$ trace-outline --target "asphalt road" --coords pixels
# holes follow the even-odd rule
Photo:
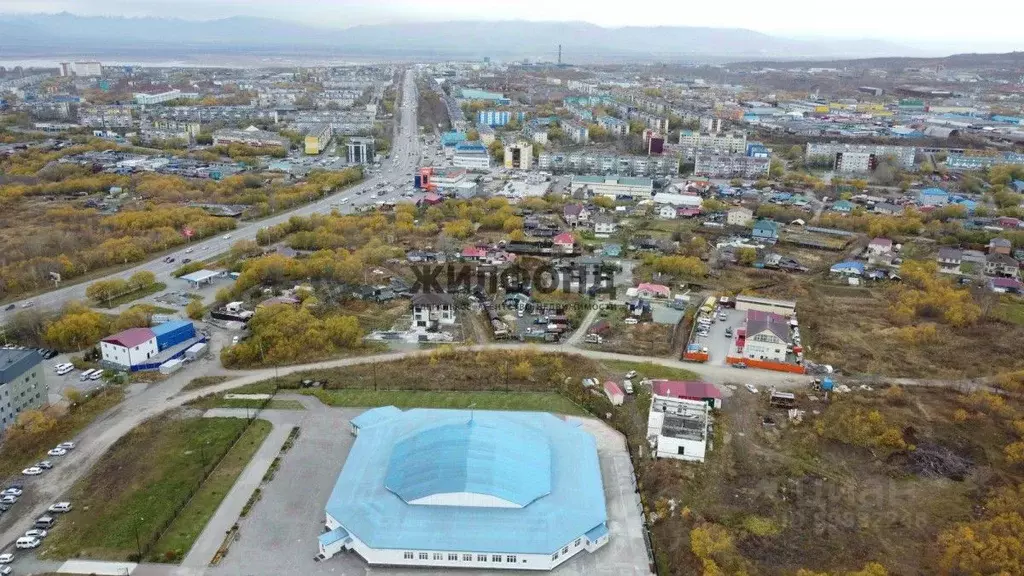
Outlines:
[[[258,230],[284,222],[293,216],[306,216],[316,213],[329,213],[333,208],[343,213],[351,213],[359,206],[371,205],[379,200],[399,200],[404,187],[414,182],[412,174],[418,164],[420,155],[416,106],[418,99],[412,70],[407,70],[402,86],[403,94],[399,121],[392,143],[391,158],[385,161],[377,173],[356,185],[339,191],[314,203],[283,212],[258,222],[244,224],[227,234],[192,243],[168,255],[175,260],[171,263],[164,262],[161,257],[120,272],[96,279],[127,278],[138,271],[149,271],[155,273],[157,281],[173,286],[171,273],[181,266],[181,259],[188,258],[197,261],[207,259],[228,251],[235,242],[245,239],[255,239]],[[0,311],[0,325],[8,322],[14,314],[28,307],[26,303],[31,303],[31,307],[45,309],[57,309],[70,300],[86,300],[85,291],[89,283],[84,282],[67,286],[15,302],[15,309]],[[373,194],[379,182],[386,182],[395,187],[394,192],[374,199]],[[338,204],[341,198],[349,198],[344,204]]]

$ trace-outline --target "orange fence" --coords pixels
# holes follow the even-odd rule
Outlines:
[[[790,363],[765,360],[760,360],[731,356],[726,358],[726,364],[744,363],[749,367],[775,371],[786,372],[798,374],[804,374],[805,370],[804,366]]]

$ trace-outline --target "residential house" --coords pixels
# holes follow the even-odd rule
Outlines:
[[[869,243],[867,247],[867,251],[869,255],[881,255],[891,253],[893,249],[893,243],[891,239],[883,238],[874,238]]]
[[[756,310],[748,310],[747,313],[743,354],[745,358],[770,361],[785,362],[787,358],[787,350],[790,343],[790,327],[788,318],[778,314]]]
[[[693,381],[653,380],[652,385],[652,392],[655,397],[682,399],[703,402],[713,409],[722,409],[722,394],[715,385],[707,382]],[[654,405],[660,404],[656,400]]]
[[[988,254],[1001,254],[1010,255],[1012,251],[1012,243],[1010,240],[1003,238],[992,238],[988,245]]]
[[[617,230],[617,223],[614,217],[606,214],[598,214],[593,220],[594,234],[599,237],[606,237],[614,234]]]
[[[752,233],[752,238],[759,239],[772,243],[778,242],[779,237],[779,225],[774,220],[762,219],[755,223]]]
[[[727,224],[733,226],[738,226],[745,227],[753,220],[753,211],[743,206],[730,209],[727,214]]]
[[[940,272],[944,273],[959,274],[961,270],[962,253],[959,248],[944,247],[939,249],[937,257],[937,262]]]
[[[590,217],[590,212],[583,204],[568,204],[563,209],[563,218],[568,225],[572,228],[576,228],[580,226],[585,226],[589,223]]]
[[[131,328],[100,340],[102,359],[104,363],[126,370],[144,363],[150,358],[157,355],[159,351],[155,332],[149,328]]]
[[[990,278],[988,282],[988,287],[990,291],[1001,294],[1006,293],[1019,294],[1024,293],[1024,284],[1019,280],[1015,278],[1004,278]]]
[[[1024,221],[1020,220],[1021,219],[1005,216],[1001,216],[996,219],[996,225],[1004,229],[1015,229],[1024,227]]]
[[[651,298],[655,297],[662,298],[671,298],[671,291],[669,287],[664,285],[651,283],[641,283],[637,288],[637,294],[643,298]]]
[[[1019,269],[1020,265],[1015,259],[1008,255],[1000,253],[996,253],[987,255],[984,270],[985,275],[1012,278],[1017,278],[1019,274]]]
[[[691,218],[699,216],[702,212],[702,209],[699,207],[677,207],[677,214],[676,214],[678,218]]]
[[[678,214],[677,208],[672,205],[666,204],[658,207],[656,214],[659,218],[666,219],[675,219]]]
[[[830,273],[832,274],[849,277],[858,277],[863,275],[865,271],[865,266],[863,262],[855,261],[845,261],[833,265],[830,269]]]
[[[454,299],[451,295],[443,293],[418,293],[413,295],[411,300],[412,308],[412,326],[418,328],[435,329],[443,325],[453,325],[455,321]]]
[[[975,273],[984,270],[986,262],[986,254],[977,250],[963,250],[961,254],[961,270],[965,273]]]
[[[873,211],[876,213],[886,215],[898,215],[903,213],[903,207],[895,204],[885,202],[881,202],[874,205]]]
[[[575,244],[575,239],[571,233],[566,232],[561,234],[556,235],[552,240],[554,246],[555,252],[559,252],[569,254],[574,252]]]
[[[853,203],[847,200],[839,200],[832,204],[829,210],[842,214],[850,214],[853,210],[855,206]]]

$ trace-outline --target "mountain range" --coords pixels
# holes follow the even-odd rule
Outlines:
[[[605,61],[724,61],[762,59],[827,59],[890,56],[931,56],[910,47],[879,40],[796,40],[739,28],[673,27],[632,27],[608,28],[582,22],[460,21],[366,25],[332,29],[264,18],[238,17],[201,21],[167,18],[86,17],[68,13],[23,15],[0,15],[0,54],[11,56],[73,55],[80,56],[159,54],[171,58],[197,53],[222,52],[292,55],[315,52],[375,58],[539,58],[555,60],[559,44],[563,45],[564,61],[586,63]]]

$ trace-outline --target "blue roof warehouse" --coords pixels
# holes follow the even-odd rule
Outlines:
[[[319,539],[320,553],[327,559],[343,549],[355,551],[371,565],[389,565],[530,570],[551,570],[581,551],[593,552],[608,542],[607,514],[596,443],[590,433],[547,413],[415,409],[407,411],[386,407],[369,411],[352,422],[357,437],[325,509],[327,531]]]

